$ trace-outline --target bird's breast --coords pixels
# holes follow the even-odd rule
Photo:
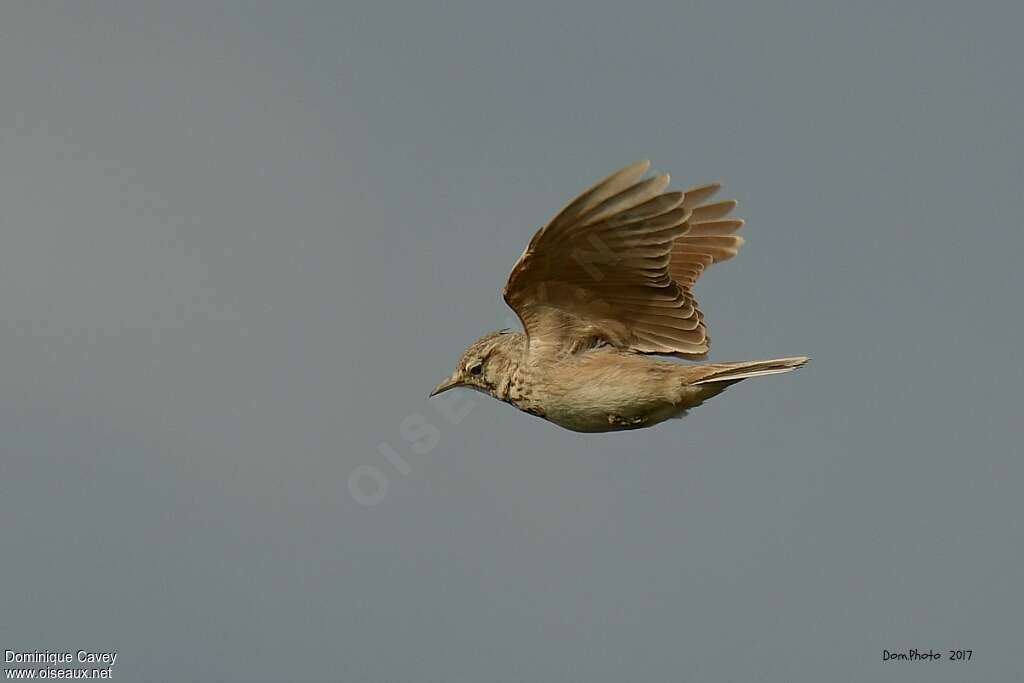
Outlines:
[[[496,397],[513,405],[521,410],[538,416],[545,417],[545,412],[538,396],[541,392],[544,381],[541,375],[536,372],[536,368],[527,363],[520,363],[511,370],[501,393]]]
[[[508,402],[523,410],[575,431],[592,432],[626,430],[649,426],[683,413],[686,406],[680,401],[680,384],[674,377],[676,370],[675,364],[611,350],[601,350],[566,357],[550,362],[526,363],[509,383]]]

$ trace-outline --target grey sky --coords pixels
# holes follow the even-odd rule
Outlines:
[[[1020,3],[540,3],[124,2],[4,4],[0,12],[0,525],[0,649],[117,649],[114,680],[575,681],[1011,681],[1024,677],[1020,413],[1024,102]],[[425,396],[473,338],[509,323],[499,289],[532,232],[588,183],[641,156],[672,173],[676,187],[720,178],[748,221],[743,254],[704,277],[697,290],[720,361],[807,354],[815,360],[797,374],[747,381],[676,422],[625,434],[575,435],[473,393],[470,413],[454,425]],[[882,663],[881,651],[973,648],[973,662]],[[388,480],[376,506],[360,505],[347,485],[356,467],[373,468]],[[416,444],[406,442],[421,420],[435,428]]]

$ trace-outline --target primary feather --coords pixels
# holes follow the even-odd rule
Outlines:
[[[726,218],[737,205],[735,200],[708,202],[721,186],[717,183],[695,186],[683,191],[664,192],[670,180],[666,173],[643,179],[650,162],[641,160],[622,168],[583,192],[538,231],[512,269],[503,296],[522,321],[531,344],[577,348],[596,339],[625,350],[693,357],[704,357],[710,344],[703,317],[691,289],[707,266],[734,257],[744,240],[734,234],[743,224],[743,220]]]

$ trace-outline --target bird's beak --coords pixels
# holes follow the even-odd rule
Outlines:
[[[430,398],[448,390],[456,387],[460,385],[460,383],[458,379],[454,377],[449,377],[437,385],[430,394]]]

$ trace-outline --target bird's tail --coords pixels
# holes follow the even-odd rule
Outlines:
[[[693,385],[717,384],[726,383],[731,384],[747,378],[777,374],[789,372],[806,364],[810,358],[802,356],[767,360],[700,365],[700,369],[706,371],[703,375],[689,383]]]
[[[681,394],[680,401],[688,408],[700,405],[705,401],[720,394],[733,384],[748,378],[789,372],[807,363],[809,359],[802,356],[767,360],[680,366]]]

